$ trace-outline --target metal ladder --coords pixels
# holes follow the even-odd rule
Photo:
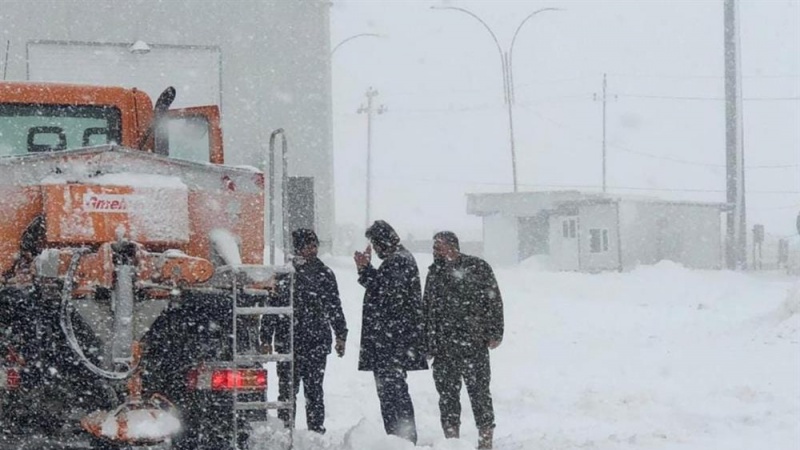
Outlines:
[[[289,277],[289,305],[280,307],[268,306],[244,307],[239,305],[240,290],[246,294],[265,298],[265,305],[272,294],[267,290],[243,288],[238,285],[238,276],[231,277],[233,297],[233,360],[234,368],[238,369],[242,366],[251,367],[255,364],[260,364],[289,362],[289,401],[267,401],[267,390],[262,401],[240,401],[239,396],[240,392],[234,384],[233,397],[233,435],[232,439],[233,449],[238,449],[239,431],[238,427],[239,411],[263,411],[266,418],[270,409],[281,410],[287,410],[289,415],[288,444],[288,450],[293,448],[294,413],[296,398],[294,394],[294,373],[295,369],[294,358],[294,288],[295,276],[293,272],[286,271]],[[289,353],[283,354],[240,354],[238,336],[238,318],[243,317],[259,318],[264,315],[283,315],[289,319]],[[260,327],[256,327],[257,333]]]

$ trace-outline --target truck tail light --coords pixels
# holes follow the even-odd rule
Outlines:
[[[18,370],[14,368],[0,368],[0,390],[14,390],[19,388],[21,379],[20,378],[20,374]]]
[[[20,388],[21,379],[19,367],[24,365],[24,360],[8,345],[4,365],[0,361],[0,390],[12,390]]]
[[[267,371],[263,369],[239,369],[220,367],[201,367],[190,371],[188,375],[187,383],[189,390],[234,391],[232,390],[249,391],[262,391],[266,389],[267,385]]]

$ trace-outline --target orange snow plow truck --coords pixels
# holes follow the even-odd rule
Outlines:
[[[290,309],[264,307],[272,276],[287,269],[264,265],[264,174],[256,169],[225,166],[218,108],[210,106],[171,110],[176,91],[170,87],[153,103],[146,93],[136,89],[25,82],[0,82],[0,448],[136,448],[225,449],[246,448],[253,422],[266,420],[267,409],[292,406],[267,401],[266,361],[292,360],[290,355],[258,354],[258,319],[261,314],[291,314]]]

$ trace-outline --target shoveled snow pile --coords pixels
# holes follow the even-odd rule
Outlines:
[[[800,444],[800,280],[776,273],[746,273],[689,270],[673,263],[665,262],[626,273],[587,274],[542,272],[532,263],[496,271],[505,301],[506,334],[502,346],[492,353],[493,393],[496,416],[495,448],[501,450],[620,449],[797,450]],[[324,258],[337,275],[350,331],[346,357],[329,356],[325,382],[327,435],[322,436],[305,431],[304,402],[300,393],[294,447],[298,450],[407,450],[415,447],[399,438],[384,435],[372,373],[357,371],[363,289],[357,283],[353,261],[347,258]],[[408,379],[414,403],[419,436],[418,448],[437,450],[472,450],[478,441],[467,393],[462,392],[461,440],[444,440],[439,424],[438,399],[429,370],[410,373]],[[256,449],[280,448],[281,427],[272,422],[260,424],[252,440]],[[417,256],[423,275],[431,257]],[[272,399],[278,382],[270,378]]]

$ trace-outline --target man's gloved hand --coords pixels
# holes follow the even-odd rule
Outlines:
[[[343,357],[345,354],[345,348],[346,344],[345,340],[337,338],[335,344],[335,350],[338,356],[339,357]]]
[[[493,350],[500,346],[500,345],[502,341],[500,340],[490,340],[488,343],[488,348]]]
[[[367,246],[364,252],[355,251],[354,255],[354,259],[357,269],[360,270],[366,267],[370,264],[371,260],[371,245],[367,245]]]

